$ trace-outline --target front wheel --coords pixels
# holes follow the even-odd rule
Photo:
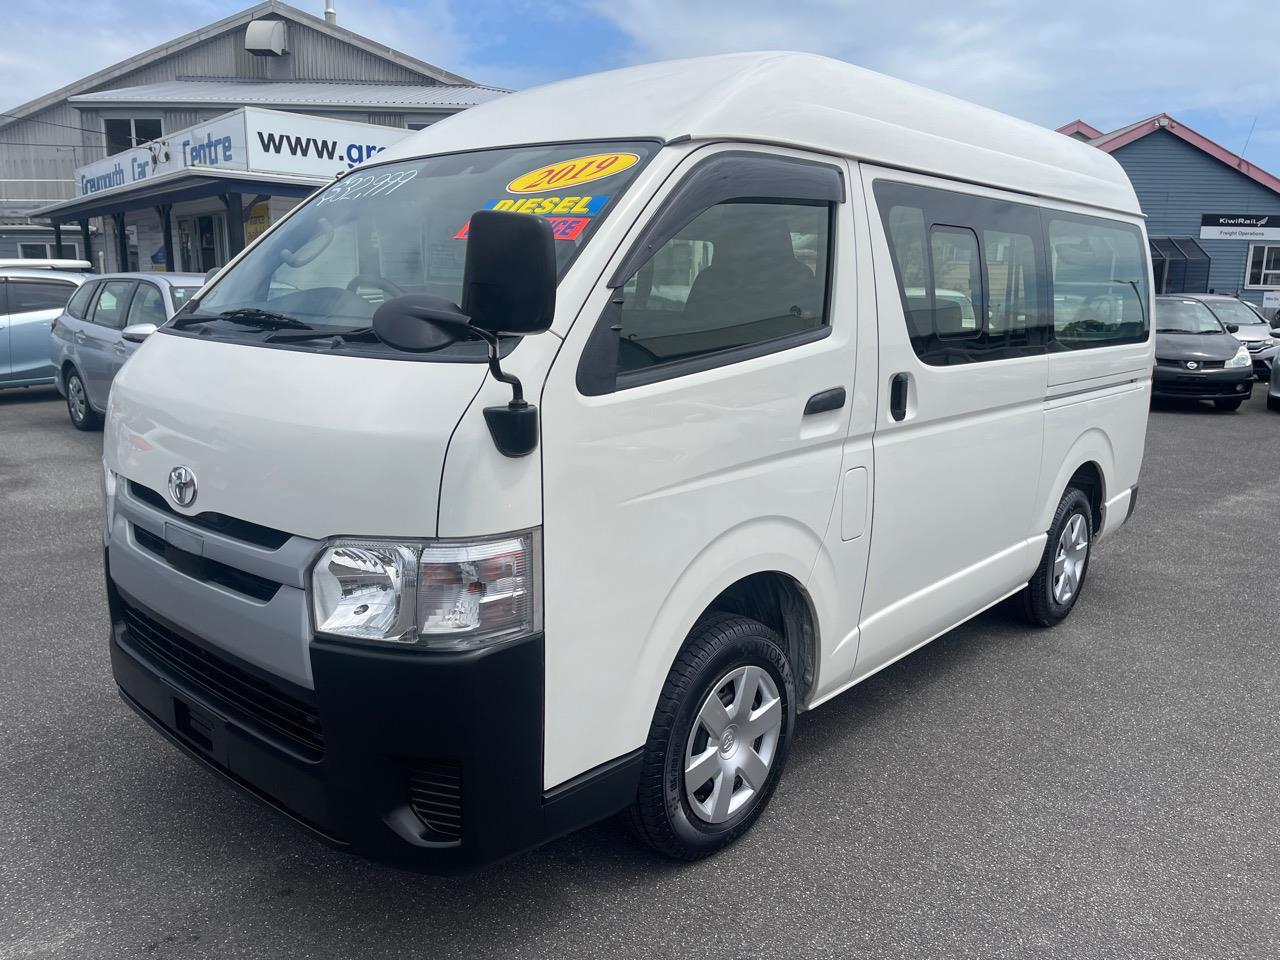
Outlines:
[[[1267,406],[1270,411],[1280,411],[1280,397],[1269,394],[1267,398]]]
[[[1243,402],[1242,398],[1215,400],[1214,405],[1217,410],[1229,412],[1238,410],[1241,406]]]
[[[101,417],[92,407],[89,402],[87,392],[81,377],[77,371],[73,370],[66,377],[67,403],[68,413],[73,426],[82,431],[89,431],[96,430],[101,424]]]
[[[1034,625],[1045,627],[1053,626],[1066,618],[1074,607],[1083,588],[1088,567],[1093,536],[1092,508],[1088,497],[1078,489],[1068,488],[1056,511],[1039,567],[1024,591],[1024,609],[1028,620]]]
[[[792,671],[775,632],[756,621],[737,615],[713,614],[698,622],[666,680],[644,750],[640,783],[630,820],[636,833],[651,848],[672,859],[693,860],[705,857],[730,844],[749,829],[765,808],[785,764],[795,720],[795,687]]]

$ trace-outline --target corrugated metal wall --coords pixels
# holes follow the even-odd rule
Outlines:
[[[1157,131],[1112,153],[1128,174],[1147,218],[1148,235],[1199,238],[1201,214],[1280,214],[1280,195],[1272,191],[1166,131]],[[1220,293],[1240,293],[1244,298],[1261,305],[1262,290],[1244,290],[1248,241],[1197,240],[1211,259],[1209,287]]]

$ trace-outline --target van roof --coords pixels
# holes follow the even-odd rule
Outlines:
[[[1056,132],[953,97],[823,56],[784,52],[756,52],[669,61],[574,78],[519,92],[459,113],[406,138],[381,153],[377,162],[492,147],[579,140],[645,139],[744,140],[799,147],[1137,215],[1141,207],[1120,164],[1104,152]]]

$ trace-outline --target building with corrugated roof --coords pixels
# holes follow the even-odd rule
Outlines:
[[[1235,294],[1264,309],[1268,316],[1280,308],[1280,178],[1218,144],[1164,112],[1106,133],[1079,119],[1059,128],[1058,132],[1090,144],[1111,155],[1127,173],[1146,216],[1157,293],[1213,292]]]
[[[334,15],[314,16],[275,0],[266,1],[102,70],[23,105],[0,112],[0,257],[86,257],[101,269],[169,269],[204,271],[220,265],[316,186],[401,137],[466,108],[503,95],[505,90],[480,84],[338,26]]]

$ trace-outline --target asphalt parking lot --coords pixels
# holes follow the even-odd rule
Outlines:
[[[0,959],[90,957],[813,957],[1260,958],[1280,955],[1280,416],[1266,411],[1263,389],[1238,414],[1164,404],[1152,412],[1138,513],[1130,526],[1096,553],[1083,602],[1066,625],[1030,633],[1001,608],[983,615],[801,720],[789,768],[768,813],[745,840],[711,861],[685,866],[656,861],[608,822],[500,866],[462,878],[419,877],[370,864],[323,847],[181,757],[120,702],[108,668],[98,489],[101,435],[75,432],[53,390],[0,393],[0,903]]]

